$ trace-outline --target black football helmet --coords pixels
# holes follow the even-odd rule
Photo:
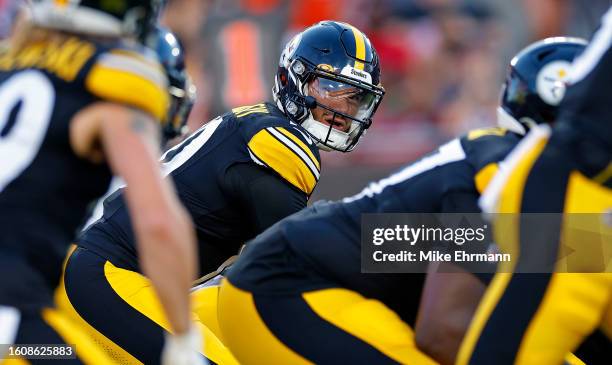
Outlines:
[[[287,44],[281,55],[273,89],[274,99],[280,109],[294,122],[302,125],[323,150],[351,151],[357,144],[360,138],[371,125],[373,116],[383,97],[384,91],[380,83],[380,67],[377,53],[366,36],[360,31],[349,24],[335,21],[322,21],[298,34]]]
[[[131,37],[142,42],[153,32],[161,11],[165,5],[166,0],[115,0],[111,1],[105,0],[30,0],[29,7],[32,22],[38,26],[89,35],[109,37]]]
[[[498,109],[498,125],[520,134],[525,134],[534,124],[550,123],[554,122],[558,113],[558,106],[564,96],[572,62],[576,56],[585,49],[587,42],[581,38],[559,37],[553,37],[536,42],[521,50],[511,61],[505,82],[502,88],[500,105]]]
[[[156,43],[155,50],[160,62],[164,68],[168,76],[169,84],[170,105],[168,113],[167,122],[163,128],[163,134],[166,139],[171,139],[180,135],[184,132],[187,119],[195,101],[196,95],[196,89],[191,80],[185,68],[184,52],[182,47],[176,36],[167,29],[157,25],[155,34],[156,38]]]

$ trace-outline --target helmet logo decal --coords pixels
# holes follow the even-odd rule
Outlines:
[[[372,82],[372,78],[370,74],[368,72],[357,69],[350,66],[345,66],[342,71],[341,74],[349,77],[353,79],[357,79],[366,83],[371,84]]]
[[[333,73],[335,71],[333,66],[332,66],[328,64],[320,64],[316,66],[318,67],[317,68],[327,72]]]
[[[553,106],[559,105],[565,93],[566,88],[566,84],[569,78],[569,71],[571,67],[571,63],[567,61],[557,60],[549,63],[542,68],[538,74],[536,80],[536,89],[538,94],[544,102]]]

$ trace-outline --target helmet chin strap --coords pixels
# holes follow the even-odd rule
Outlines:
[[[523,124],[518,121],[513,117],[504,109],[500,106],[498,106],[497,111],[497,121],[499,126],[521,135],[526,135],[526,130]]]

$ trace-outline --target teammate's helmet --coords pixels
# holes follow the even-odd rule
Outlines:
[[[558,106],[564,95],[571,65],[574,58],[586,48],[587,42],[581,38],[555,37],[535,42],[518,53],[511,61],[506,79],[502,89],[501,101],[498,110],[498,122],[500,126],[524,135],[532,125],[544,123],[552,123],[557,118]]]
[[[167,121],[163,129],[164,137],[170,139],[182,134],[189,114],[195,101],[196,93],[196,89],[191,80],[185,68],[184,51],[178,40],[173,33],[164,27],[158,26],[156,34],[156,52],[160,61],[167,73],[169,81],[169,92],[171,101]]]
[[[273,90],[274,99],[277,104],[292,121],[302,125],[317,142],[320,149],[327,150],[351,151],[372,122],[372,118],[384,94],[384,90],[380,84],[380,69],[378,56],[367,37],[360,31],[349,24],[333,21],[323,21],[299,33],[287,44],[281,56]]]
[[[129,36],[143,41],[153,29],[158,19],[159,13],[165,4],[165,0],[30,0],[31,21],[38,26],[89,35],[111,37],[120,37]]]

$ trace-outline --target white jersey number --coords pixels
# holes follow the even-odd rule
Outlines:
[[[55,91],[50,81],[40,71],[30,70],[13,75],[0,86],[0,193],[12,181],[16,178],[31,164],[38,152],[46,134],[51,118],[55,97]]]

